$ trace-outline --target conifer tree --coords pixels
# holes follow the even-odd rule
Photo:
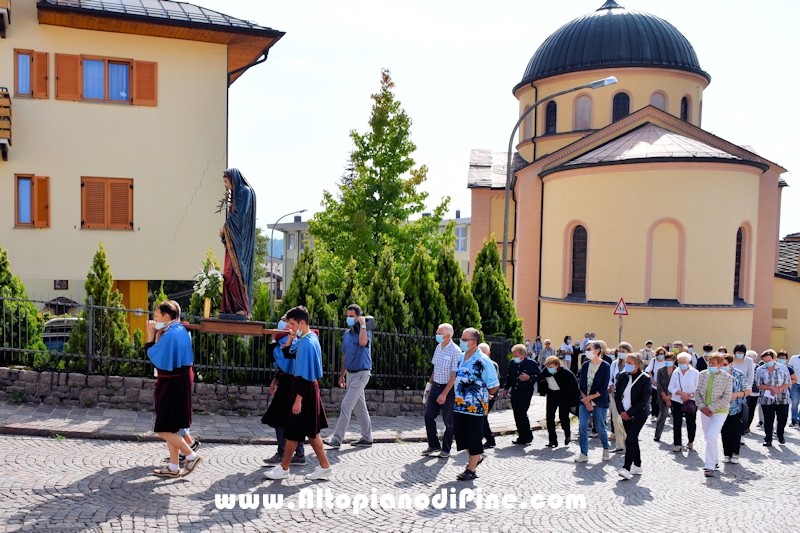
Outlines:
[[[410,326],[421,331],[425,334],[434,334],[440,323],[448,322],[448,311],[444,297],[439,290],[439,286],[434,277],[434,267],[430,256],[424,246],[420,244],[411,259],[408,275],[402,287],[408,307],[409,321]]]
[[[439,285],[439,289],[445,300],[451,322],[456,331],[460,332],[469,327],[482,328],[481,317],[477,303],[472,293],[471,287],[459,265],[455,257],[453,244],[444,240],[440,246],[436,263],[435,278]]]
[[[33,303],[3,300],[0,303],[0,336],[8,347],[43,351],[46,349],[42,339],[44,320],[36,309]],[[0,247],[0,298],[27,299],[26,290],[19,278],[13,275],[6,250]],[[26,360],[31,358],[31,354],[9,352],[5,355],[14,359]],[[0,346],[0,354],[3,354],[2,346]]]
[[[395,268],[394,257],[391,249],[387,246],[383,251],[370,287],[367,309],[376,317],[376,328],[381,331],[396,332],[406,327],[408,314],[408,310]]]
[[[333,317],[333,313],[320,284],[319,275],[320,267],[314,250],[306,238],[303,250],[292,274],[292,280],[285,294],[280,307],[279,316],[296,306],[303,305],[308,309],[310,320],[315,321],[330,321]]]
[[[484,245],[476,258],[472,279],[472,293],[477,302],[481,320],[481,329],[484,334],[505,337],[515,342],[522,342],[523,338],[522,329],[522,320],[517,317],[516,311],[509,287],[502,272],[500,259],[495,239],[493,235],[490,240],[484,241]]]
[[[344,322],[345,320],[347,305],[356,304],[366,311],[367,296],[360,283],[358,277],[358,266],[355,258],[351,258],[347,265],[345,272],[345,276],[338,293],[334,308],[335,319],[339,322]]]

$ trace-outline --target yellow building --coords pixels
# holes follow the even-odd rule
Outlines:
[[[776,277],[781,191],[785,169],[746,147],[737,146],[701,129],[703,93],[712,78],[701,68],[691,44],[674,26],[655,16],[627,9],[609,0],[602,7],[565,25],[546,40],[534,55],[514,92],[521,115],[542,97],[614,75],[619,83],[595,90],[586,89],[559,96],[541,104],[521,124],[514,165],[508,275],[519,315],[523,318],[526,337],[539,333],[558,340],[568,334],[580,339],[588,331],[615,344],[618,337],[618,319],[612,314],[620,297],[630,305],[622,336],[637,346],[652,338],[659,345],[679,338],[685,342],[733,345],[740,341],[757,350],[767,349],[780,334],[773,335],[773,300],[778,298],[776,283],[787,284],[781,291],[789,301],[780,305],[790,313],[800,298],[800,283]],[[492,232],[502,242],[506,155],[494,153],[489,162],[501,169],[493,179],[469,180],[472,196],[472,259]],[[800,347],[799,308],[785,324],[790,351]]]
[[[211,246],[220,258],[224,251],[217,236],[225,217],[214,212],[223,194],[222,173],[228,165],[227,112],[229,86],[249,68],[261,62],[283,33],[183,2],[156,0],[140,2],[69,0],[14,0],[0,19],[4,30],[0,44],[0,85],[8,87],[11,99],[0,98],[0,142],[4,159],[0,164],[0,244],[8,250],[12,268],[25,284],[30,296],[43,300],[66,296],[82,303],[84,282],[99,242],[105,244],[111,269],[128,308],[147,308],[147,280],[190,280]]]

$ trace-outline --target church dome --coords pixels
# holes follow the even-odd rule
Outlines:
[[[710,81],[710,75],[702,70],[692,45],[672,24],[654,15],[627,9],[617,4],[615,0],[608,0],[603,6],[593,12],[569,22],[554,33],[540,46],[530,61],[521,82],[515,87],[514,91],[525,85],[547,77],[573,72],[616,67],[650,67],[681,70],[698,74]]]

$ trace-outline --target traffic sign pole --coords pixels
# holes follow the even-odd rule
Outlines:
[[[628,315],[627,305],[625,303],[623,298],[620,298],[618,303],[613,314],[619,316],[619,343],[623,342],[622,341],[623,317]]]

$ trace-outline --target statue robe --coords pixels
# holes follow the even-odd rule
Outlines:
[[[238,169],[230,169],[226,172],[232,185],[232,203],[227,215],[223,231],[223,241],[226,249],[223,273],[224,281],[221,314],[243,314],[249,319],[251,315],[251,310],[256,228],[256,201],[255,194]]]

